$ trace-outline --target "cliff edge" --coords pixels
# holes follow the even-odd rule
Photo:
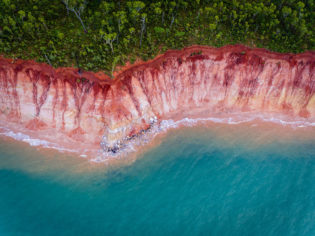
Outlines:
[[[106,152],[116,152],[121,144],[141,134],[165,118],[175,116],[179,117],[195,110],[203,114],[230,114],[234,112],[248,112],[269,114],[271,117],[278,114],[293,119],[311,121],[315,121],[315,52],[309,52],[298,54],[283,54],[271,52],[263,49],[252,49],[240,45],[217,48],[202,46],[193,46],[177,51],[169,51],[153,60],[123,69],[112,79],[101,73],[84,72],[79,73],[77,69],[69,68],[61,68],[55,69],[45,64],[41,64],[30,61],[0,59],[0,120],[23,127],[29,130],[39,130],[52,129],[67,136],[77,142],[101,146]]]

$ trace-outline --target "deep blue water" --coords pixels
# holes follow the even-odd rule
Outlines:
[[[179,130],[171,131],[159,145],[144,153],[142,157],[131,164],[106,168],[100,164],[96,165],[82,159],[52,151],[48,153],[5,138],[0,138],[0,235],[189,235],[315,235],[315,138],[301,138],[293,136],[284,140],[274,136],[271,129],[263,132],[234,130],[228,135],[223,134],[230,128],[207,129],[203,128],[187,128]]]

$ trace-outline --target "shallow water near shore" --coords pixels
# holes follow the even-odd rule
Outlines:
[[[114,165],[97,164],[71,154],[57,152],[53,150],[31,147],[24,143],[15,141],[7,137],[0,137],[0,235],[315,235],[315,127],[294,128],[269,123],[249,122],[244,124],[229,125],[211,123],[199,126],[175,129],[155,139],[155,143],[141,151],[137,158]]]

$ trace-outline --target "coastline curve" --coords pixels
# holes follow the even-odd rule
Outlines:
[[[56,134],[69,139],[69,143],[83,143],[88,146],[101,147],[105,153],[114,154],[119,152],[125,144],[150,133],[158,131],[165,120],[179,121],[188,117],[195,119],[213,119],[213,117],[232,117],[236,114],[253,114],[250,116],[269,120],[276,119],[294,123],[315,124],[315,53],[311,51],[299,54],[276,53],[263,49],[253,49],[240,45],[232,45],[216,48],[195,45],[181,50],[171,50],[148,62],[140,62],[134,65],[121,68],[112,80],[104,73],[80,72],[73,68],[53,68],[48,65],[29,61],[0,59],[0,119],[4,125],[23,128],[26,132],[31,131],[53,141]]]

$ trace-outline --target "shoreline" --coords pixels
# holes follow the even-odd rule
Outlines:
[[[270,117],[257,114],[252,114],[236,113],[231,116],[225,116],[220,115],[209,117],[187,117],[180,119],[178,117],[174,119],[166,119],[161,121],[153,127],[153,129],[146,133],[140,135],[125,144],[114,156],[112,152],[104,152],[102,148],[98,145],[86,147],[84,149],[76,148],[82,146],[82,143],[73,141],[69,139],[65,142],[55,142],[45,139],[43,133],[31,132],[21,127],[16,127],[16,124],[12,124],[11,128],[15,125],[14,130],[3,126],[2,122],[0,122],[0,135],[22,142],[42,150],[55,150],[62,153],[68,153],[77,157],[84,158],[90,163],[113,165],[121,163],[129,163],[134,161],[144,153],[155,147],[160,143],[163,142],[163,137],[173,130],[180,130],[181,128],[196,127],[200,128],[204,127],[206,128],[220,125],[228,127],[237,126],[258,126],[263,127],[271,125],[281,129],[290,129],[290,132],[300,131],[304,133],[305,131],[310,132],[315,129],[315,121],[299,120],[288,119],[288,117]]]
[[[3,132],[8,136],[27,142],[31,145],[58,149],[77,153],[85,158],[94,157],[94,161],[99,162],[113,157],[117,159],[131,152],[137,152],[140,147],[149,143],[159,134],[173,128],[200,124],[208,122],[234,124],[244,123],[259,120],[297,127],[315,126],[315,89],[314,84],[315,52],[311,51],[298,54],[271,52],[265,49],[251,48],[241,45],[227,45],[220,48],[194,45],[180,50],[170,50],[147,62],[140,62],[120,68],[113,80],[101,73],[85,72],[79,73],[73,68],[59,68],[55,69],[50,66],[32,61],[12,60],[0,58],[0,127],[8,128]]]

